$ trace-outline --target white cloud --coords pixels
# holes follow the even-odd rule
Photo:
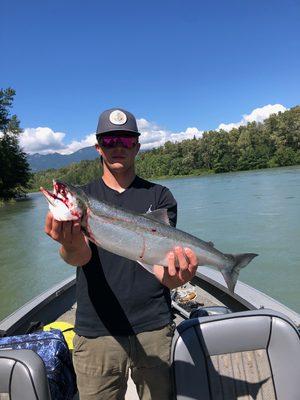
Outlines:
[[[185,131],[179,132],[173,132],[162,128],[155,124],[150,122],[145,119],[137,119],[138,128],[141,133],[140,141],[142,146],[140,147],[144,150],[147,150],[156,147],[162,146],[166,141],[170,141],[175,142],[193,138],[195,135],[197,138],[202,136],[203,131],[198,130],[198,128],[194,127],[188,127]]]
[[[218,126],[218,130],[222,129],[226,131],[229,131],[234,128],[237,128],[242,125],[247,125],[247,123],[252,122],[262,122],[266,119],[272,114],[278,114],[279,112],[283,112],[287,110],[287,108],[280,104],[276,104],[274,105],[268,104],[270,105],[262,106],[264,107],[254,109],[250,114],[244,114],[241,121],[234,123],[225,124],[223,123]]]
[[[151,124],[145,119],[141,118],[142,119],[137,119],[138,128],[139,130],[146,129],[149,127],[150,127]]]
[[[82,148],[94,145],[96,141],[95,138],[95,134],[90,134],[80,141],[73,141],[69,144],[65,144],[63,140],[66,138],[66,134],[62,132],[54,132],[51,128],[45,127],[39,127],[37,128],[26,128],[20,135],[20,144],[23,149],[26,153],[32,154],[37,152],[41,154],[47,154],[57,152],[63,154],[69,154],[74,152]]]
[[[36,128],[28,128],[23,131],[20,136],[20,144],[24,151],[30,153],[38,152],[42,154],[45,153],[51,153],[60,150],[64,147],[63,140],[65,136],[65,133],[59,132],[55,132],[51,129],[47,127],[40,127]]]
[[[94,145],[96,141],[95,137],[95,133],[88,134],[81,140],[74,140],[67,144],[65,144],[67,136],[64,132],[54,132],[50,127],[40,127],[36,128],[27,128],[20,136],[20,143],[26,153],[37,153],[44,154],[56,152],[63,154],[70,154],[82,148]],[[202,137],[203,131],[195,127],[188,127],[185,131],[175,132],[166,129],[158,125],[143,118],[137,120],[139,130],[142,134],[140,138],[142,150],[148,150],[157,147],[162,146],[166,141],[179,142],[186,139],[198,138]],[[250,114],[244,114],[240,122],[224,124],[220,124],[217,129],[223,129],[228,131],[235,127],[238,127],[254,121],[261,122],[267,118],[272,114],[285,111],[286,109],[283,105],[279,104],[267,105],[263,107],[254,109]]]
[[[75,152],[80,149],[86,147],[87,147],[95,145],[96,141],[95,133],[94,133],[87,135],[83,140],[79,141],[72,141],[71,143],[66,146],[64,150],[59,153],[63,154],[69,154]]]
[[[185,140],[186,139],[193,139],[194,137],[198,138],[202,137],[203,131],[198,130],[198,128],[194,127],[189,127],[183,132],[175,133],[171,133],[168,139],[169,140],[173,141],[172,142]]]
[[[237,123],[232,123],[226,124],[222,123],[218,126],[217,130],[221,130],[221,129],[226,131],[228,132],[234,128],[238,128],[239,126],[243,125],[242,121]]]

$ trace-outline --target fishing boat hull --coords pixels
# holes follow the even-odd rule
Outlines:
[[[300,315],[276,300],[256,289],[244,283],[238,281],[236,286],[235,293],[231,293],[227,288],[223,279],[218,272],[210,268],[204,267],[200,267],[191,283],[197,294],[197,299],[199,303],[205,307],[210,306],[223,306],[228,308],[233,312],[238,312],[266,308],[280,312],[292,320],[296,326],[300,327]],[[24,305],[7,317],[0,321],[0,335],[7,335],[24,334],[32,321],[41,321],[46,324],[59,319],[63,316],[69,320],[75,317],[76,299],[76,281],[75,274],[39,295]],[[182,316],[186,318],[189,315],[183,311],[186,309],[182,306]],[[179,309],[173,301],[175,312],[180,313],[180,307]]]

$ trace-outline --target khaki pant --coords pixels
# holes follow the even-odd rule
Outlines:
[[[77,378],[77,384],[81,400],[123,400],[126,394],[129,367],[131,371],[131,376],[136,386],[140,400],[171,400],[170,352],[174,326],[171,324],[158,330],[140,333],[135,336],[114,337],[108,336],[91,338],[75,335],[74,342],[73,360]]]

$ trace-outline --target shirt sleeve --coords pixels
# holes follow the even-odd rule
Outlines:
[[[167,208],[169,220],[171,226],[175,227],[177,222],[177,203],[174,197],[169,189],[163,186],[158,200],[157,209]]]

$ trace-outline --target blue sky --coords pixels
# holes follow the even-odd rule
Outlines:
[[[28,152],[71,151],[88,144],[95,129],[99,113],[105,109],[116,106],[133,111],[145,133],[144,142],[149,145],[158,144],[171,137],[177,139],[187,137],[187,132],[201,134],[202,130],[215,129],[222,124],[241,123],[256,109],[262,109],[260,117],[267,116],[265,106],[277,104],[273,111],[299,105],[300,81],[300,1],[229,0],[207,1],[196,0],[124,1],[103,2],[99,0],[48,0],[2,0],[0,34],[1,47],[0,88],[13,87],[17,93],[13,111],[17,114],[26,133],[22,143]]]

